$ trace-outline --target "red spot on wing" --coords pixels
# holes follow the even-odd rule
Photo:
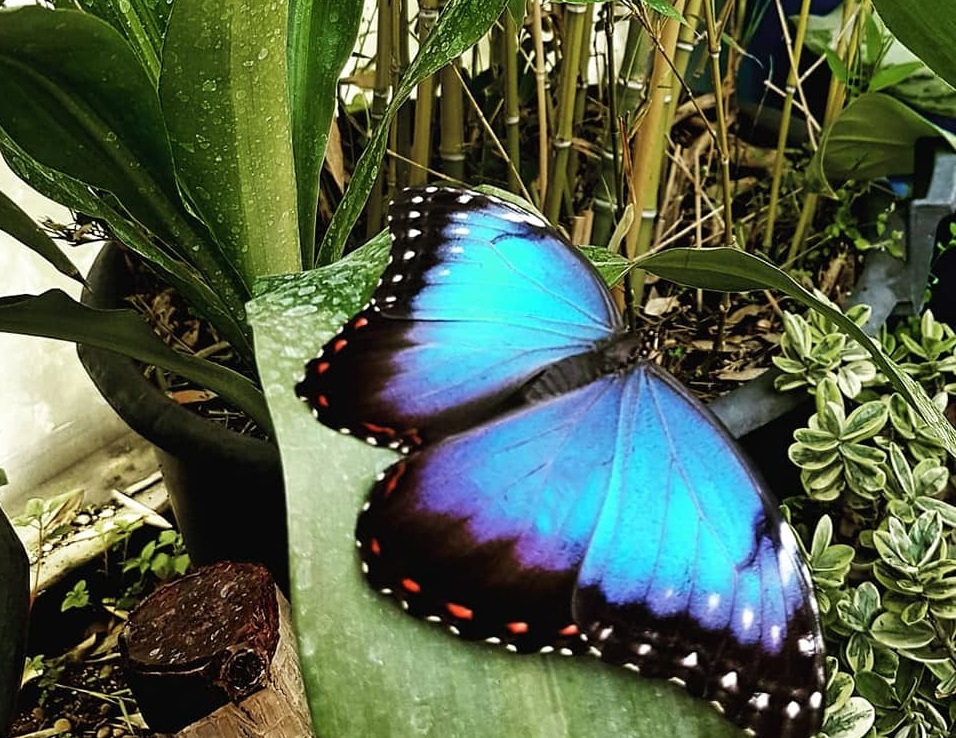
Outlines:
[[[337,353],[347,345],[348,341],[346,339],[342,338],[335,341],[332,345],[333,352]]]
[[[576,624],[572,623],[567,626],[559,631],[559,635],[564,636],[574,636],[579,634],[579,629]]]
[[[513,634],[518,635],[527,633],[529,629],[528,623],[519,621],[505,624],[506,629]]]
[[[329,401],[325,395],[318,395],[316,402],[320,406],[324,408],[329,408]]]
[[[316,372],[319,374],[323,374],[328,369],[330,365],[328,361],[325,361],[317,363],[316,368]]]
[[[464,620],[471,620],[473,617],[473,611],[465,606],[450,602],[446,604],[446,608],[453,617]]]
[[[369,541],[369,547],[373,555],[377,556],[381,554],[381,547],[379,541],[374,538]]]
[[[390,438],[395,436],[396,432],[393,428],[385,426],[381,426],[374,424],[365,422],[362,425],[369,431],[374,434],[385,436]]]
[[[407,591],[411,593],[416,594],[421,591],[421,586],[415,581],[409,578],[404,578],[401,582],[402,587]]]
[[[396,488],[399,480],[404,472],[405,468],[404,462],[400,462],[394,466],[392,470],[384,481],[383,494],[384,497],[388,497]]]
[[[366,317],[363,316],[356,319],[353,324],[354,328],[358,329],[366,326],[369,322]]]

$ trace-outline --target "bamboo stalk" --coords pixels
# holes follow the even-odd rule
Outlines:
[[[585,25],[582,46],[583,51],[580,57],[577,79],[577,83],[572,131],[580,131],[583,124],[587,108],[589,81],[589,71],[592,58],[591,48],[594,19],[593,11],[588,12],[588,21]],[[568,170],[575,176],[578,172],[580,154],[578,150],[572,146],[569,159]],[[589,218],[589,227],[591,222]]]
[[[378,31],[376,41],[376,62],[373,95],[370,117],[371,121],[371,130],[375,130],[382,124],[390,95],[392,47],[392,0],[378,0]],[[380,172],[376,180],[368,203],[366,231],[366,237],[370,238],[380,231],[384,220],[384,173]]]
[[[547,79],[547,72],[545,66],[542,20],[542,0],[531,0],[532,17],[531,30],[535,53],[535,70],[538,122],[538,157],[539,161],[538,192],[539,198],[543,200],[548,190],[548,112],[549,104],[546,87]]]
[[[726,111],[723,79],[720,62],[720,31],[715,21],[713,0],[704,0],[703,6],[708,42],[712,80],[716,101],[715,105],[716,115],[717,140],[716,141],[721,172],[721,186],[724,210],[723,244],[729,247],[734,244],[732,216],[732,198],[727,116]]]
[[[460,180],[464,179],[464,165],[465,161],[464,144],[464,114],[461,81],[459,75],[459,60],[455,60],[441,70],[441,103],[440,107],[441,125],[441,141],[439,147],[439,153],[443,164],[442,169],[451,179]]]
[[[836,53],[844,62],[848,70],[852,67],[858,46],[860,28],[862,24],[858,18],[851,33],[846,33],[849,25],[863,7],[858,0],[844,0],[843,6],[842,25],[843,32],[839,35]],[[796,229],[787,256],[787,264],[792,264],[802,252],[809,229],[814,219],[819,201],[819,194],[811,191],[804,202]],[[831,126],[844,105],[847,93],[846,86],[836,75],[832,75],[829,88],[823,123],[824,130]]]
[[[767,221],[763,237],[763,248],[769,252],[773,244],[774,230],[780,196],[780,189],[782,178],[784,158],[792,111],[793,101],[799,74],[799,65],[807,28],[811,0],[803,0],[798,19],[796,35],[791,53],[791,64],[781,117],[773,172]]]
[[[620,121],[622,117],[633,115],[641,104],[646,92],[651,43],[645,28],[635,17],[630,19],[618,77],[613,78],[615,67],[613,27],[613,3],[604,5],[607,54],[605,70],[609,101],[599,186],[592,201],[595,215],[592,233],[593,243],[600,245],[608,244],[614,231],[616,220],[622,209],[624,199],[621,172],[621,146]]]
[[[586,26],[590,21],[588,13],[592,6],[576,3],[564,4],[565,14],[565,54],[562,62],[560,87],[554,143],[553,178],[546,197],[545,214],[550,221],[557,222],[560,212],[561,199],[567,183],[568,164],[573,126],[577,80]]]
[[[413,186],[424,184],[427,180],[427,171],[430,161],[432,124],[436,86],[436,75],[431,75],[418,84],[413,127],[413,133],[410,157],[413,164],[409,172],[408,183]],[[439,15],[439,0],[421,0],[419,9],[418,26],[419,38],[423,40],[431,31]]]
[[[650,246],[658,207],[658,194],[664,161],[664,149],[667,144],[666,113],[673,90],[674,77],[670,60],[674,55],[680,23],[671,19],[662,19],[659,46],[654,58],[654,64],[649,87],[650,94],[645,107],[646,111],[634,140],[631,157],[633,164],[630,175],[630,194],[638,217],[626,237],[627,256],[632,259],[647,252]],[[644,270],[634,270],[629,274],[636,305],[640,304],[643,288]],[[678,13],[683,13],[686,4],[684,0],[678,0],[673,4]],[[654,32],[648,27],[649,34]]]
[[[519,179],[518,168],[520,161],[520,121],[518,83],[518,28],[510,11],[506,8],[504,12],[504,69],[505,85],[504,94],[505,116],[504,120],[507,145],[507,153],[512,165],[509,169],[509,189],[513,192],[518,193],[521,185]]]

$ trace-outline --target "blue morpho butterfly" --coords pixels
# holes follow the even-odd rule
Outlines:
[[[412,615],[444,624],[463,638],[486,640],[519,652],[589,653],[647,676],[669,678],[716,705],[730,720],[764,738],[806,738],[820,727],[823,709],[824,651],[811,584],[792,534],[734,442],[711,413],[671,376],[641,358],[642,340],[627,331],[598,272],[539,217],[502,200],[472,191],[433,186],[406,190],[390,205],[391,259],[371,300],[321,351],[296,389],[324,425],[406,454],[378,480],[356,526],[363,567],[372,586],[399,599]]]

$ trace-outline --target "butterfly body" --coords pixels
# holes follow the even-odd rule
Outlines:
[[[748,463],[719,423],[675,379],[642,358],[640,339],[625,332],[609,295],[594,270],[538,218],[495,198],[460,190],[432,188],[404,192],[392,207],[393,258],[369,304],[324,349],[298,388],[323,423],[406,453],[375,485],[355,531],[370,585],[397,598],[411,615],[443,624],[462,638],[489,641],[519,652],[590,653],[644,675],[671,679],[720,707],[730,719],[764,738],[805,738],[818,729],[822,713],[823,649],[810,582],[794,540]]]

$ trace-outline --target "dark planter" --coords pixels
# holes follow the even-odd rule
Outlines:
[[[144,377],[141,365],[122,355],[86,346],[78,346],[79,357],[98,390],[129,426],[155,446],[173,510],[193,562],[203,564],[224,560],[249,561],[265,564],[284,588],[288,580],[287,546],[284,489],[278,448],[270,442],[232,432],[218,423],[203,418],[175,403]],[[131,291],[132,280],[121,248],[110,244],[101,251],[92,268],[81,299],[87,306],[104,309],[128,307],[124,299]]]
[[[888,229],[904,231],[907,257],[905,263],[880,251],[867,254],[863,271],[847,304],[867,304],[874,310],[866,329],[872,335],[893,315],[915,315],[921,310],[938,238],[937,231],[942,220],[956,213],[956,155],[951,151],[938,150],[924,159],[927,163],[925,175],[917,179],[916,198],[892,215]],[[787,450],[793,441],[793,430],[804,425],[814,409],[807,393],[798,391],[780,393],[773,388],[773,381],[780,371],[771,369],[760,377],[715,400],[709,406],[746,450],[778,497],[783,498],[802,493],[797,472],[787,457]]]

